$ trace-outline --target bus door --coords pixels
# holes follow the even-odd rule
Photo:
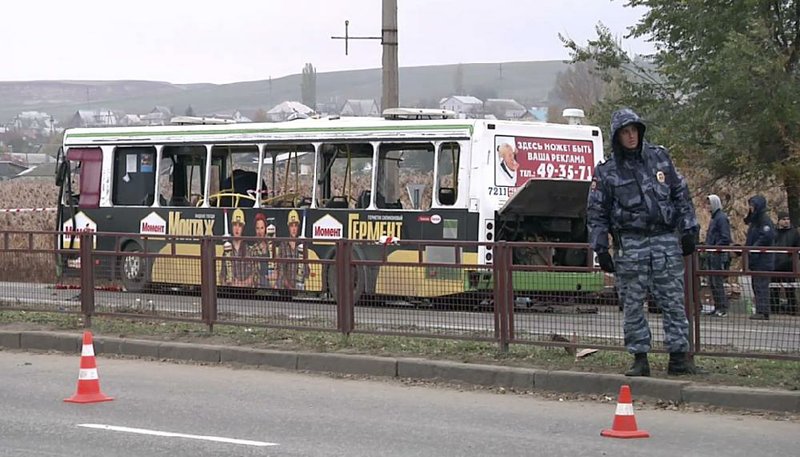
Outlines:
[[[79,239],[71,234],[78,232],[93,232],[97,231],[97,225],[90,215],[85,214],[84,210],[94,209],[100,207],[101,181],[103,154],[101,148],[71,148],[67,151],[63,161],[59,167],[57,182],[61,185],[58,209],[58,229],[67,232],[61,239],[61,248],[77,249],[79,245]]]

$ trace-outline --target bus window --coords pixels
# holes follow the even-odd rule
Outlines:
[[[270,144],[265,147],[262,170],[262,206],[290,207],[310,205],[313,185],[314,146],[309,144]]]
[[[320,164],[318,184],[318,194],[321,198],[321,205],[327,208],[355,208],[358,202],[369,201],[370,197],[373,154],[373,148],[371,144],[365,143],[348,143],[346,144],[323,144],[320,150]]]
[[[381,143],[379,155],[375,203],[378,208],[391,209],[405,209],[428,210],[431,206],[431,200],[433,179],[434,151],[433,145],[429,143]]]
[[[102,152],[100,148],[72,148],[67,151],[66,158],[70,164],[70,179],[64,181],[64,204],[73,205],[77,203],[80,208],[99,208],[101,183],[102,161]]]
[[[172,157],[165,157],[162,153],[162,157],[159,165],[160,175],[158,178],[159,200],[159,206],[169,206],[171,201],[173,200],[173,170],[175,164]]]
[[[159,188],[163,188],[165,185],[171,187],[171,194],[167,202],[167,206],[195,206],[202,201],[204,188],[206,153],[205,147],[200,145],[186,145],[184,146],[165,146],[162,151],[162,171],[164,162],[171,163],[171,173],[167,176],[164,172],[159,178]]]
[[[154,203],[156,178],[155,173],[155,162],[156,152],[154,147],[116,147],[113,155],[114,165],[112,192],[112,204],[123,206],[150,206]]]
[[[258,153],[258,147],[254,145],[221,145],[212,147],[212,162],[209,203],[212,207],[253,207],[256,201]],[[262,190],[267,188],[262,184]]]
[[[458,176],[460,152],[460,144],[453,142],[448,142],[440,145],[438,153],[437,189],[436,190],[437,201],[439,205],[447,206],[454,205],[458,196]]]

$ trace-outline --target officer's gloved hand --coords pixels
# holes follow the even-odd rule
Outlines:
[[[681,242],[682,252],[683,256],[688,256],[692,254],[695,250],[696,246],[695,245],[695,236],[689,233],[685,233],[681,238]]]
[[[602,271],[609,273],[613,273],[615,271],[614,264],[612,257],[608,252],[604,252],[597,255],[599,265]]]

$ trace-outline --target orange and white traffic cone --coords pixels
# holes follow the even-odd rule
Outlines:
[[[618,401],[614,421],[611,429],[605,429],[601,431],[601,436],[616,438],[646,438],[650,437],[648,432],[637,428],[630,389],[629,385],[622,385],[620,389]]]
[[[89,403],[109,401],[114,399],[105,395],[100,391],[99,380],[93,346],[93,340],[91,332],[84,331],[79,374],[76,394],[64,400],[65,402],[80,403]]]

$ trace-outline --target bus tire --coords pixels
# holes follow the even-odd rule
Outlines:
[[[149,286],[151,278],[152,259],[140,256],[127,256],[124,254],[120,256],[119,265],[120,278],[126,290],[133,292],[139,292],[145,289]],[[143,252],[139,244],[135,240],[125,244],[123,248],[123,252],[139,253]]]
[[[352,266],[353,284],[353,303],[357,305],[364,295],[367,278],[366,277],[366,269],[362,266]],[[335,265],[332,265],[327,268],[326,277],[327,288],[334,301],[338,300],[337,269]]]

